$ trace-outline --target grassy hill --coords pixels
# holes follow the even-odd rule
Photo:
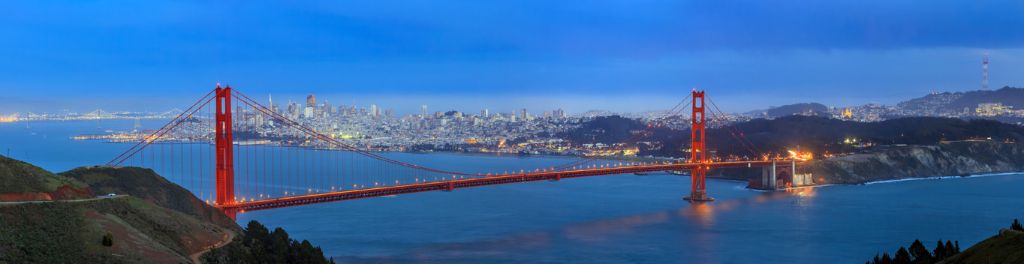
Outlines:
[[[61,199],[86,198],[93,195],[85,190],[86,185],[78,181],[51,173],[45,170],[24,162],[0,156],[0,201],[46,200]]]
[[[188,256],[222,240],[230,230],[209,222],[203,221],[176,211],[157,206],[147,201],[128,196],[123,197],[75,202],[34,203],[10,206],[0,206],[0,263],[189,263]],[[109,247],[102,245],[103,236],[111,234],[113,244]]]
[[[972,246],[966,250],[939,263],[947,264],[958,263],[994,264],[1001,263],[1024,263],[1024,232],[1005,229],[997,235],[982,241]]]
[[[219,210],[203,202],[187,190],[166,180],[149,169],[131,167],[119,168],[97,166],[77,168],[67,172],[55,174],[21,161],[0,157],[0,197],[16,197],[0,204],[0,264],[27,263],[188,263],[196,255],[215,245],[222,245],[233,237],[223,250],[214,250],[202,259],[216,263],[237,263],[239,259],[251,263],[270,263],[262,259],[282,260],[287,263],[332,263],[322,255],[322,251],[307,241],[292,240],[280,227],[274,230],[275,237],[267,238],[258,234],[270,232],[254,220],[245,231]],[[257,240],[273,243],[274,247],[248,243]],[[101,196],[96,198],[93,194],[116,193],[115,197]],[[106,237],[111,243],[105,245]]]
[[[150,170],[137,168],[117,168],[101,167],[81,168],[60,174],[54,174],[33,165],[0,156],[0,197],[12,198],[5,201],[23,201],[0,205],[0,263],[176,263],[189,262],[189,255],[225,239],[227,233],[236,233],[241,229],[220,211],[203,203],[187,191],[167,181]],[[94,197],[93,190],[105,193],[129,194],[116,197]],[[108,247],[102,244],[103,237],[110,234],[113,244]]]
[[[189,191],[159,176],[153,171],[149,169],[134,167],[115,168],[103,166],[95,166],[91,167],[80,167],[57,175],[87,184],[95,193],[102,194],[114,193],[119,194],[125,194],[151,202],[162,207],[178,211],[191,216],[218,224],[222,227],[230,228],[236,231],[241,230],[234,221],[216,209],[196,197]]]

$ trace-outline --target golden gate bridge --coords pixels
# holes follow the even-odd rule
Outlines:
[[[797,162],[789,159],[714,161],[708,157],[705,137],[706,123],[705,109],[705,92],[693,90],[689,98],[691,131],[689,157],[686,161],[611,161],[586,158],[564,165],[509,172],[469,172],[431,167],[403,161],[346,142],[260,104],[245,94],[231,88],[217,86],[162,127],[146,136],[109,162],[108,166],[136,166],[150,168],[188,188],[232,217],[241,212],[365,198],[433,191],[452,191],[456,189],[492,185],[622,174],[668,171],[689,171],[691,178],[690,194],[683,197],[692,202],[708,202],[713,200],[706,192],[706,177],[709,170],[726,168],[775,166],[779,163]],[[746,147],[755,147],[739,133],[728,131]],[[682,111],[685,100],[669,111]]]

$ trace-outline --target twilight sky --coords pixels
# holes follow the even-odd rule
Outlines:
[[[430,105],[431,111],[452,109],[473,112],[485,107],[497,112],[525,107],[536,112],[561,107],[575,113],[592,109],[640,111],[670,108],[693,87],[704,89],[726,111],[740,111],[798,102],[815,101],[836,106],[869,103],[890,103],[936,91],[978,90],[981,76],[980,59],[986,49],[991,55],[990,86],[1024,86],[1024,0],[911,1],[895,0],[546,1],[373,1],[170,1],[19,1],[5,3],[0,13],[0,113],[67,109],[78,111],[94,109],[159,111],[186,106],[221,81],[257,98],[273,93],[275,101],[300,100],[309,92],[338,104],[379,105],[404,113],[417,111],[421,104]]]

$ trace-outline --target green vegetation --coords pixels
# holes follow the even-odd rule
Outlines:
[[[155,262],[185,262],[188,255],[199,250],[201,246],[215,243],[229,230],[185,214],[164,208],[134,197],[115,198],[74,202],[35,203],[16,205],[0,206],[0,262],[17,263],[98,263],[117,262],[138,263]]]
[[[118,194],[125,194],[151,202],[157,205],[187,214],[219,225],[236,231],[240,230],[235,222],[215,208],[206,204],[189,191],[161,177],[150,169],[135,167],[116,168],[103,166],[94,166],[92,167],[81,167],[59,174],[62,176],[86,183],[95,192],[101,194],[113,193]]]
[[[113,245],[113,238],[112,234],[108,232],[108,233],[104,235],[101,242],[103,246],[110,247]]]
[[[5,193],[24,193],[29,192],[48,193],[56,191],[59,188],[66,185],[76,188],[81,188],[85,186],[81,182],[57,175],[27,163],[2,156],[0,156],[0,194]]]
[[[300,242],[292,239],[282,228],[276,228],[271,232],[263,225],[256,221],[250,221],[241,236],[236,238],[232,243],[225,247],[213,250],[202,257],[202,262],[207,263],[311,263],[334,263],[333,259],[325,259],[322,251],[319,247],[315,247],[306,240]]]
[[[994,264],[999,263],[1024,263],[1024,232],[1012,230],[1004,230],[997,235],[982,241],[959,254],[951,257],[939,263],[969,263],[986,264],[990,263]]]
[[[0,206],[0,263],[94,263],[103,260],[86,254],[85,234],[76,231],[85,224],[85,220],[81,213],[81,208],[70,204],[56,203],[46,203],[27,206]]]
[[[198,199],[190,192],[168,181],[151,170],[140,168],[82,167],[57,175],[23,162],[0,157],[0,196],[28,192],[58,194],[53,197],[68,201],[0,205],[0,264],[15,263],[183,263],[190,262],[189,256],[221,242],[234,233],[241,233],[242,229],[231,219],[215,208]],[[333,263],[323,257],[323,252],[306,241],[300,242],[290,239],[285,231],[279,228],[270,233],[262,225],[252,222],[244,234],[222,249],[214,250],[214,263]],[[91,195],[93,191],[100,193],[117,193],[125,196],[97,198]]]

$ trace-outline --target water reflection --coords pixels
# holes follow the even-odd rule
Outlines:
[[[351,256],[335,258],[340,261],[365,262],[472,262],[482,260],[504,259],[511,260],[519,255],[514,252],[549,250],[552,246],[566,243],[584,243],[599,247],[609,244],[621,243],[618,239],[627,234],[643,233],[642,229],[665,224],[677,224],[689,226],[686,231],[677,235],[693,242],[687,245],[697,245],[698,248],[681,248],[677,250],[705,250],[716,251],[713,241],[716,237],[712,229],[716,226],[716,216],[735,210],[744,210],[753,205],[791,198],[803,199],[813,197],[815,192],[811,189],[788,192],[765,192],[748,198],[729,200],[721,200],[710,203],[683,203],[679,209],[657,211],[611,218],[568,224],[551,231],[539,232],[515,233],[486,239],[445,243],[433,243],[409,249],[407,253],[388,256],[361,257]],[[714,262],[719,261],[714,259],[697,259],[701,262]],[[713,257],[707,255],[701,257]]]
[[[632,232],[636,228],[649,225],[663,223],[669,220],[669,213],[665,211],[629,216],[625,217],[588,222],[566,226],[563,233],[567,239],[588,242],[596,242],[605,240],[613,234],[628,233]]]

